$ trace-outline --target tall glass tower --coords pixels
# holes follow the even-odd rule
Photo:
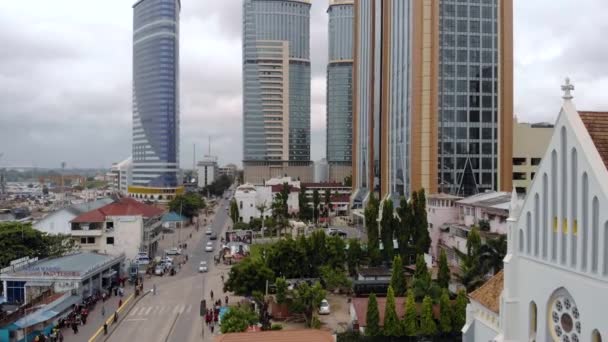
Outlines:
[[[137,198],[164,201],[169,200],[182,189],[178,180],[179,160],[179,16],[181,5],[179,0],[140,0],[133,5],[133,126],[132,148],[133,166],[132,184],[129,188],[130,195]]]
[[[353,16],[353,0],[330,0],[327,12],[329,17],[329,40],[327,75],[327,114],[326,119],[327,125],[326,154],[329,167],[329,179],[333,181],[341,181],[352,174],[352,98],[353,47],[353,33],[354,29]]]
[[[312,167],[310,161],[310,77],[310,9],[311,5],[309,0],[243,0],[243,130],[244,176],[246,182],[260,183],[269,178],[287,174],[305,181],[312,181]]]

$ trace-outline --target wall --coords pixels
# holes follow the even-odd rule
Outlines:
[[[297,178],[304,182],[312,182],[314,179],[314,169],[312,164],[300,166],[287,166],[282,164],[276,165],[249,165],[245,164],[244,169],[244,181],[247,183],[251,183],[255,185],[262,185],[267,180],[278,177],[282,177],[285,175],[298,179]]]
[[[41,220],[33,224],[33,228],[40,231],[45,232],[49,234],[62,234],[69,235],[71,231],[71,226],[70,221],[76,217],[75,215],[66,210],[60,210],[50,214]]]
[[[96,241],[95,244],[87,244],[81,245],[81,250],[94,251],[116,255],[124,252],[127,259],[134,259],[138,252],[143,240],[143,222],[141,216],[126,216],[122,217],[108,217],[108,220],[114,220],[114,231],[106,231],[104,228],[102,235],[95,237]],[[114,237],[114,245],[107,244],[107,237]]]
[[[518,123],[516,118],[514,119],[513,140],[513,173],[525,173],[525,180],[519,180],[513,179],[513,186],[521,193],[526,193],[532,182],[532,174],[537,171],[539,164],[532,166],[532,158],[542,158],[545,153],[553,132],[553,127],[533,127],[528,123]],[[524,158],[526,162],[522,165],[515,165],[515,158]],[[525,192],[520,191],[523,189]]]
[[[441,231],[440,229],[445,223],[458,221],[458,211],[456,205],[455,207],[452,200],[435,200],[430,197],[427,201],[427,217],[429,225],[431,238],[431,254],[436,260],[439,256],[438,244],[441,237]]]

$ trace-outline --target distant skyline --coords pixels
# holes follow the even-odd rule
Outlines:
[[[69,168],[105,168],[131,155],[131,126],[132,6],[135,1],[113,0],[90,2],[72,0],[3,1],[0,5],[0,109],[0,166],[30,166],[58,168],[63,160]],[[574,100],[579,109],[607,110],[608,104],[605,94],[608,87],[608,48],[604,38],[608,25],[604,18],[608,5],[605,0],[541,0],[529,1],[515,0],[515,113],[521,121],[555,121],[561,101],[560,85],[568,75],[575,85]],[[197,144],[197,160],[208,151],[208,136],[212,137],[212,153],[219,156],[220,164],[234,163],[241,166],[242,154],[241,22],[242,0],[209,1],[182,0],[181,34],[181,168],[192,166],[192,145]],[[314,0],[311,10],[311,60],[312,80],[311,156],[314,161],[325,156],[325,84],[327,57],[327,0]]]

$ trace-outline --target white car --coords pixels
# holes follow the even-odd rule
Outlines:
[[[321,315],[326,315],[330,314],[330,306],[327,300],[325,299],[324,298],[321,302],[318,312]]]
[[[206,272],[208,271],[207,262],[205,261],[201,261],[199,265],[199,272]]]
[[[180,255],[182,251],[181,248],[178,248],[174,247],[164,252],[168,255]]]
[[[213,245],[211,241],[208,241],[205,247],[205,251],[208,252],[212,252],[213,250]]]
[[[212,234],[212,230],[211,227],[207,227],[206,234],[206,235],[210,235]]]

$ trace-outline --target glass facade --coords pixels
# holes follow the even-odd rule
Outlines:
[[[179,20],[180,4],[179,0],[140,0],[133,7],[133,143],[132,147],[133,165],[132,185],[142,187],[178,187],[179,147]]]
[[[309,56],[310,4],[304,1],[272,0],[243,0],[243,141],[244,161],[310,161],[310,61]]]
[[[499,0],[441,0],[440,5],[439,86],[438,99],[439,109],[438,131],[439,142],[438,146],[439,190],[465,196],[491,189],[496,190],[498,182],[498,104],[498,10]]]
[[[326,154],[328,163],[333,164],[350,165],[352,161],[352,120],[353,44],[353,5],[349,4],[331,5],[328,10],[329,20],[329,63],[327,69],[327,114],[326,118],[327,122]]]

